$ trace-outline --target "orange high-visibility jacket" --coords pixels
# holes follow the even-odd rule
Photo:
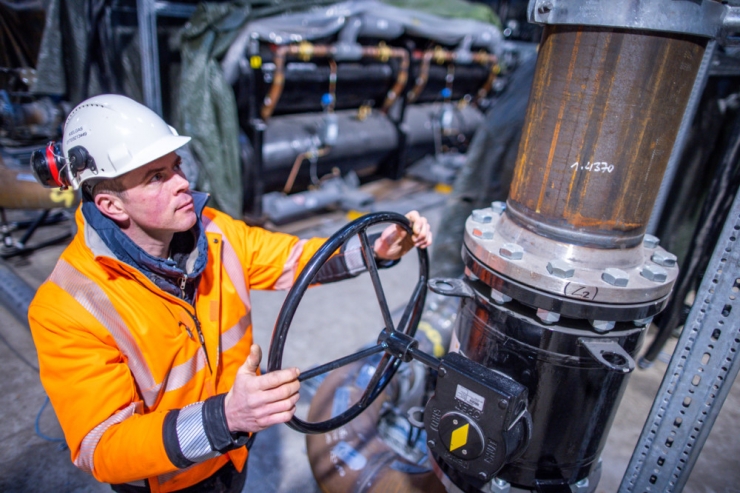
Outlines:
[[[248,451],[243,446],[221,454],[193,438],[188,445],[189,468],[178,468],[168,457],[162,432],[167,411],[179,408],[178,429],[200,419],[200,406],[207,398],[228,392],[251,347],[250,289],[287,289],[324,239],[299,240],[295,237],[250,226],[206,207],[201,218],[208,240],[208,261],[198,284],[194,306],[160,289],[139,270],[116,259],[77,209],[78,234],[67,248],[47,281],[40,287],[29,309],[29,321],[38,352],[41,380],[61,424],[74,464],[103,482],[140,484],[146,477],[153,492],[178,490],[203,480],[231,460],[239,471],[243,469]],[[350,276],[363,269],[345,259]],[[203,345],[199,339],[196,318],[202,331]]]

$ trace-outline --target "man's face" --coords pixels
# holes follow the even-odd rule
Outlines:
[[[174,233],[188,230],[193,227],[197,220],[192,197],[189,192],[189,184],[180,168],[181,158],[174,151],[122,176],[121,183],[126,191],[120,196],[132,226],[151,238],[166,239]]]

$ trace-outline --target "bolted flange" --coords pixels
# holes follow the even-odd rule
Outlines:
[[[548,272],[552,275],[556,277],[565,279],[573,277],[575,271],[573,267],[567,262],[561,259],[555,259],[548,262],[547,267]]]
[[[512,260],[519,260],[523,258],[524,249],[520,245],[513,243],[506,243],[499,249],[499,253],[501,257],[506,258]]]

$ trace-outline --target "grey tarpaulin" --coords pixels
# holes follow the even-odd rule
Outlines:
[[[84,80],[76,75],[83,73],[85,59],[88,47],[88,28],[85,2],[50,0],[46,9],[46,22],[36,65],[37,73],[37,80],[31,89],[32,93],[65,96],[74,103],[81,101],[84,91]]]
[[[225,55],[227,50],[240,56],[239,49],[228,50],[242,32],[242,38],[247,23],[261,18],[338,3],[334,1],[239,0],[231,3],[210,3],[200,4],[197,10],[183,30],[181,39],[182,63],[178,108],[177,125],[181,132],[192,137],[192,147],[202,166],[197,187],[212,194],[212,205],[235,217],[242,217],[242,199],[243,195],[238,143],[238,123],[235,99],[229,83],[232,79],[224,76],[224,68],[228,74],[230,57]],[[380,4],[376,1],[367,1],[368,8],[378,8],[380,12],[394,11],[402,18],[412,16],[412,12]],[[488,43],[495,47],[499,47],[500,33],[495,29],[496,40],[489,38]],[[440,29],[437,21],[437,29],[429,32],[432,37],[440,35],[446,29]],[[421,5],[418,1],[413,3],[421,12],[433,6]],[[483,29],[469,29],[467,33],[478,36]],[[355,1],[337,4],[355,6],[364,3]],[[403,2],[395,0],[394,5],[403,7]],[[225,63],[223,69],[219,62],[223,58]],[[464,36],[456,36],[456,40],[461,40]],[[415,26],[414,22],[409,21],[409,26]],[[458,25],[450,21],[449,26]],[[339,16],[340,23],[345,19]]]
[[[483,123],[475,133],[466,156],[466,161],[456,178],[452,193],[445,206],[435,238],[430,277],[460,277],[464,268],[461,255],[465,221],[474,209],[488,207],[491,201],[506,201],[516,159],[536,63],[536,56],[534,45],[530,51],[525,51],[519,65],[514,71],[504,92],[489,110]]]

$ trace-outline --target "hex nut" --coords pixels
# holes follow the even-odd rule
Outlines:
[[[511,490],[511,485],[506,481],[500,478],[494,477],[490,483],[490,493],[509,493]]]
[[[677,264],[677,259],[676,255],[666,251],[656,251],[651,257],[652,261],[657,264],[664,267],[673,267]]]
[[[659,245],[660,241],[656,236],[649,234],[645,234],[643,238],[643,245],[648,248],[653,249],[657,247]]]
[[[558,322],[560,318],[560,314],[558,313],[547,310],[540,308],[538,308],[537,312],[537,316],[543,323],[548,324],[552,324]]]
[[[491,288],[490,298],[496,303],[499,304],[503,304],[508,302],[512,300],[512,297],[508,296],[493,288]]]
[[[491,209],[494,214],[501,215],[506,209],[506,203],[502,201],[496,201],[491,203]]]
[[[629,275],[624,271],[620,269],[614,268],[608,268],[604,270],[601,276],[602,280],[614,286],[620,287],[624,287],[628,285]]]
[[[653,318],[652,316],[646,318],[633,320],[633,324],[638,327],[643,327],[648,325],[652,322]]]
[[[593,320],[589,320],[593,328],[598,332],[603,333],[607,332],[611,330],[615,327],[615,321]]]
[[[567,262],[563,260],[559,259],[555,259],[548,262],[547,267],[548,272],[552,275],[559,278],[564,278],[562,279],[573,277],[574,273],[574,268]]]
[[[472,232],[472,235],[478,238],[485,240],[489,240],[493,239],[494,233],[493,231],[489,230],[483,231],[479,229],[475,228],[474,228]]]
[[[546,1],[544,2],[538,6],[537,10],[539,14],[546,14],[548,13],[552,10],[553,6],[551,2],[550,1]]]
[[[519,260],[523,258],[524,249],[520,245],[512,243],[506,243],[499,249],[499,253],[501,257],[506,258],[512,260]]]
[[[661,267],[656,265],[645,264],[642,269],[640,273],[643,277],[651,281],[661,283],[667,281],[667,271]]]
[[[482,209],[473,210],[471,216],[473,221],[478,223],[487,224],[492,222],[492,218],[490,214],[488,214]]]

